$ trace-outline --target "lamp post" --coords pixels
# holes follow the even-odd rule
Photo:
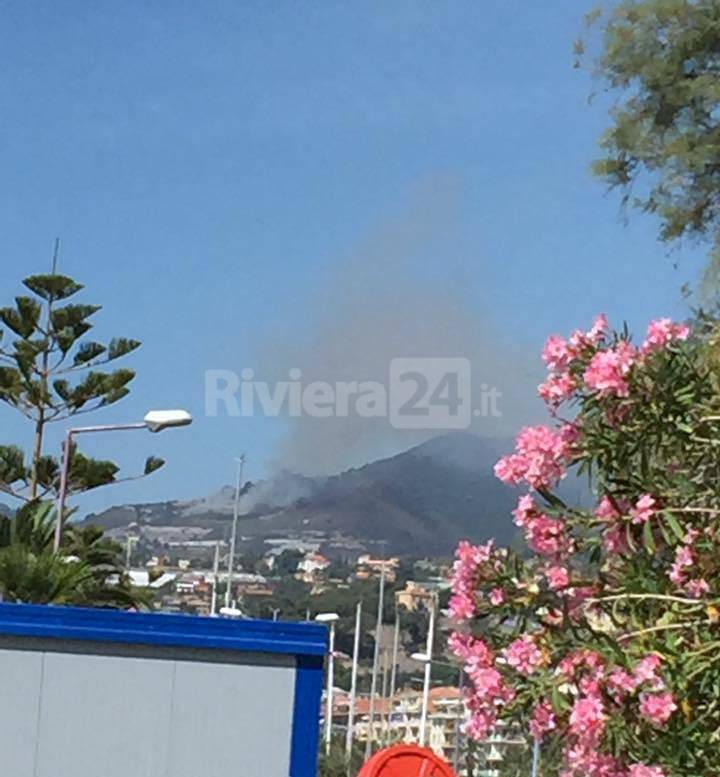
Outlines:
[[[210,615],[214,618],[217,614],[217,591],[218,587],[219,565],[220,543],[216,542],[213,567],[212,592]]]
[[[57,502],[57,513],[55,530],[54,547],[55,552],[59,551],[62,541],[63,519],[65,504],[67,496],[72,444],[73,439],[76,435],[99,432],[106,432],[145,429],[151,432],[156,433],[165,429],[189,425],[192,421],[191,415],[183,410],[148,411],[142,422],[134,423],[102,425],[72,428],[67,430],[63,447],[59,490]]]
[[[377,619],[375,631],[375,637],[369,706],[369,712],[368,735],[366,741],[365,754],[365,758],[369,759],[373,749],[375,705],[377,690],[377,680],[382,637],[384,597],[386,567],[383,559],[379,584]]]
[[[464,686],[464,671],[462,667],[458,667],[454,664],[440,660],[432,659],[425,653],[414,653],[409,657],[413,660],[423,664],[425,666],[429,664],[458,670],[458,691],[460,695],[458,702],[456,719],[455,721],[453,767],[457,774],[459,771],[459,760],[461,741],[461,726],[463,706],[462,694]]]
[[[237,530],[239,511],[239,505],[241,493],[243,471],[245,460],[244,454],[235,459],[238,464],[233,513],[233,520],[231,534],[228,564],[228,575],[227,586],[225,594],[225,607],[230,607],[234,560],[236,550]]]
[[[330,751],[332,727],[333,697],[334,675],[335,639],[335,628],[339,617],[337,613],[321,613],[316,616],[315,620],[320,623],[324,623],[329,625],[329,651],[326,699],[325,751],[327,756]]]
[[[435,615],[436,603],[435,598],[432,598],[430,605],[426,650],[425,654],[413,654],[412,659],[424,662],[423,698],[419,734],[419,744],[421,747],[425,746],[430,686],[435,623]]]
[[[354,728],[355,710],[357,691],[357,682],[361,629],[362,607],[362,601],[358,601],[356,608],[356,614],[352,664],[351,677],[351,681],[346,738],[346,745],[345,752],[346,762],[349,768],[352,752],[352,747],[354,735]]]

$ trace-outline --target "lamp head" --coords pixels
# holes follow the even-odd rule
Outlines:
[[[174,427],[186,426],[192,423],[192,417],[186,410],[155,410],[147,413],[143,420],[149,431],[155,433]]]

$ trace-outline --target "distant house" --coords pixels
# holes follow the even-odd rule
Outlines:
[[[165,572],[156,577],[150,574],[149,570],[130,570],[127,574],[132,585],[139,588],[148,588],[158,591],[168,589],[175,583],[177,576],[175,573]]]
[[[297,571],[297,578],[307,583],[311,584],[315,583],[318,577],[331,566],[331,562],[325,557],[321,553],[313,552],[305,555],[298,564]]]
[[[429,590],[423,584],[412,581],[408,581],[404,590],[396,592],[395,596],[397,605],[402,606],[409,612],[414,612],[420,609],[427,609],[431,601],[435,595],[434,591]]]
[[[380,577],[383,571],[385,572],[385,579],[389,582],[394,582],[397,576],[397,569],[400,563],[399,558],[395,557],[384,559],[375,558],[368,554],[365,554],[358,557],[356,564],[356,570],[355,575],[358,580],[367,580]]]

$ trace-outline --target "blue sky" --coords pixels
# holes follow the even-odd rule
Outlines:
[[[618,199],[588,172],[598,137],[607,120],[608,100],[587,101],[593,85],[587,74],[572,69],[572,42],[582,31],[583,2],[568,0],[540,4],[534,0],[342,2],[127,0],[121,3],[3,1],[0,5],[0,253],[3,299],[9,302],[23,275],[48,270],[54,236],[62,238],[61,270],[87,284],[86,299],[106,306],[97,319],[98,334],[137,336],[145,345],[129,362],[139,372],[131,398],[98,416],[98,421],[132,420],[151,407],[186,407],[197,416],[192,428],[151,438],[133,433],[88,441],[87,450],[130,466],[151,452],[165,456],[169,465],[150,480],[96,493],[82,504],[95,510],[117,502],[196,497],[232,479],[232,456],[247,451],[250,477],[261,475],[282,446],[288,425],[281,419],[203,418],[203,374],[207,368],[240,369],[277,352],[290,367],[328,334],[343,281],[369,265],[351,310],[366,312],[376,294],[402,302],[407,286],[450,299],[516,348],[520,360],[533,358],[548,333],[586,325],[599,310],[640,330],[650,317],[685,314],[678,288],[694,274],[698,259],[686,254],[678,271],[657,238],[653,220],[635,215],[624,224]],[[378,235],[415,226],[421,238],[400,257]],[[0,409],[4,437],[21,444],[29,433],[8,411]],[[438,225],[424,232],[426,214],[438,212]],[[342,357],[352,371],[351,346]]]

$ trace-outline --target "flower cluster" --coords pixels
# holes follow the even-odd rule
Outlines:
[[[635,348],[625,341],[620,341],[615,347],[595,353],[584,372],[584,380],[587,387],[602,396],[628,397],[629,393],[629,374],[637,359],[638,354]]]
[[[664,348],[677,341],[683,341],[687,340],[690,334],[690,329],[686,324],[674,323],[670,318],[661,318],[650,323],[647,330],[647,336],[641,350],[645,353]]]
[[[516,440],[516,453],[501,458],[495,466],[494,470],[497,477],[505,483],[516,485],[524,481],[532,488],[547,488],[556,485],[566,474],[566,461],[571,446],[565,434],[541,425],[523,428]]]
[[[644,343],[636,348],[625,334],[611,333],[605,316],[598,316],[589,331],[576,330],[568,339],[553,334],[541,353],[549,374],[538,391],[549,407],[553,423],[522,428],[512,453],[498,460],[494,474],[506,484],[528,486],[513,512],[514,524],[522,530],[530,554],[504,554],[492,545],[460,544],[454,570],[449,614],[470,633],[453,633],[448,648],[463,663],[468,677],[467,702],[471,715],[467,730],[472,737],[486,738],[500,718],[519,720],[535,740],[552,739],[563,756],[559,777],[669,777],[677,771],[673,748],[652,750],[653,739],[679,732],[689,707],[669,680],[684,668],[680,659],[668,659],[669,645],[690,645],[703,656],[701,635],[681,631],[720,621],[720,608],[709,604],[713,563],[708,548],[716,535],[703,528],[691,492],[703,454],[686,464],[686,447],[704,439],[690,431],[718,415],[718,410],[691,419],[696,394],[674,385],[654,385],[654,381],[677,380],[694,344],[688,326],[662,318],[650,323]],[[551,492],[577,463],[591,474],[599,498],[594,509],[569,507]],[[571,399],[578,412],[569,422],[560,420],[558,407]],[[693,519],[683,527],[673,518],[684,510]],[[675,450],[666,442],[673,434],[682,435],[682,445]],[[659,414],[674,401],[668,423]],[[720,482],[697,493],[719,493]],[[675,642],[666,641],[664,630],[670,624]],[[717,391],[710,380],[707,396]],[[643,438],[643,423],[651,431]],[[694,379],[704,380],[700,369]]]
[[[696,570],[697,564],[697,554],[695,548],[700,532],[694,529],[690,529],[685,533],[683,544],[676,548],[674,561],[667,576],[675,586],[694,598],[699,598],[710,591],[709,583],[702,577],[693,576],[692,572]]]

